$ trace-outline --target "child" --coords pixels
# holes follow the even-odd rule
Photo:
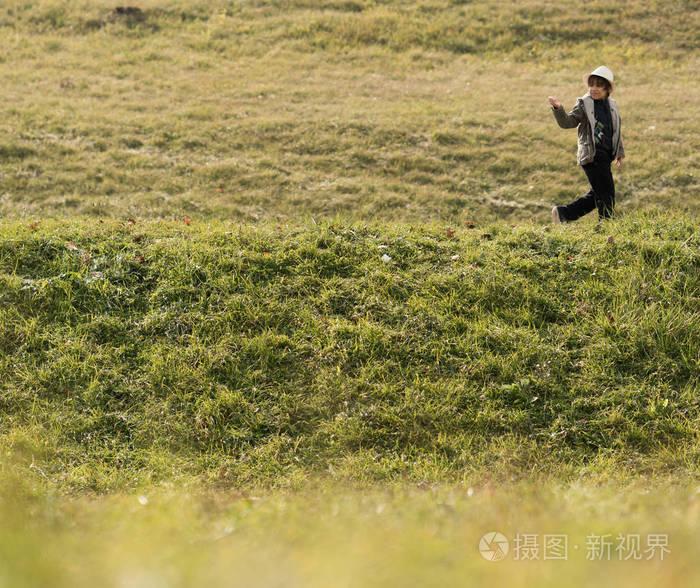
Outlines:
[[[554,97],[549,97],[555,119],[561,128],[578,128],[578,146],[577,163],[582,166],[591,186],[591,190],[585,195],[565,206],[555,206],[552,210],[552,217],[556,224],[573,221],[597,208],[600,220],[609,218],[613,215],[615,200],[615,189],[610,164],[614,159],[618,169],[622,169],[622,162],[625,156],[620,130],[621,122],[616,102],[608,97],[613,89],[613,72],[605,66],[600,66],[584,78],[589,92],[579,99],[570,113],[566,114],[560,102]]]

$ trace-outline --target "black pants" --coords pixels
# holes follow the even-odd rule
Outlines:
[[[596,160],[582,167],[592,188],[589,192],[566,206],[559,207],[560,216],[567,221],[573,221],[597,208],[600,219],[607,219],[613,215],[615,200],[615,189],[613,177],[610,167],[612,160],[608,154],[596,154]]]

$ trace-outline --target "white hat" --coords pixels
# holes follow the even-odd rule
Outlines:
[[[584,82],[588,85],[588,79],[592,76],[597,76],[605,79],[609,82],[612,90],[614,79],[612,71],[608,67],[603,65],[604,66],[600,66],[590,73],[584,77]]]

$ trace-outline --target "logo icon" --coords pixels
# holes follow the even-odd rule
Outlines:
[[[485,559],[489,561],[495,562],[503,560],[509,552],[509,541],[504,535],[498,532],[489,532],[482,536],[479,542],[479,549],[482,556]]]

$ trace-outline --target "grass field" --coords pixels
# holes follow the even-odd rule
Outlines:
[[[582,76],[600,62],[610,63],[619,81],[615,96],[621,107],[628,158],[625,171],[617,176],[620,210],[659,206],[697,212],[697,176],[693,158],[698,148],[697,15],[694,2],[622,2],[613,10],[607,2],[588,2],[595,18],[587,18],[577,7],[535,2],[279,2],[144,2],[144,22],[124,17],[109,18],[110,2],[11,2],[0,11],[3,99],[0,109],[1,215],[26,216],[180,217],[292,222],[308,216],[409,222],[547,218],[549,208],[587,190],[584,174],[575,165],[575,132],[557,128],[546,98],[555,93],[569,108],[584,91]]]
[[[220,586],[551,585],[691,586],[698,584],[700,311],[698,213],[698,5],[693,2],[570,3],[470,1],[143,1],[127,14],[105,1],[9,0],[0,7],[0,352],[0,586]],[[550,227],[549,209],[587,191],[584,173],[575,165],[576,133],[557,128],[546,98],[554,94],[569,108],[584,91],[582,75],[604,62],[615,72],[627,159],[616,177],[619,218],[600,225],[592,215],[571,226]],[[548,534],[568,537],[567,561],[520,561],[514,548],[519,534],[542,543]],[[641,553],[654,538],[667,538],[669,553],[619,560],[620,540],[639,535]],[[479,539],[493,530],[505,534],[512,549],[504,561],[489,562],[479,554]],[[611,557],[588,558],[593,540],[608,535]]]

